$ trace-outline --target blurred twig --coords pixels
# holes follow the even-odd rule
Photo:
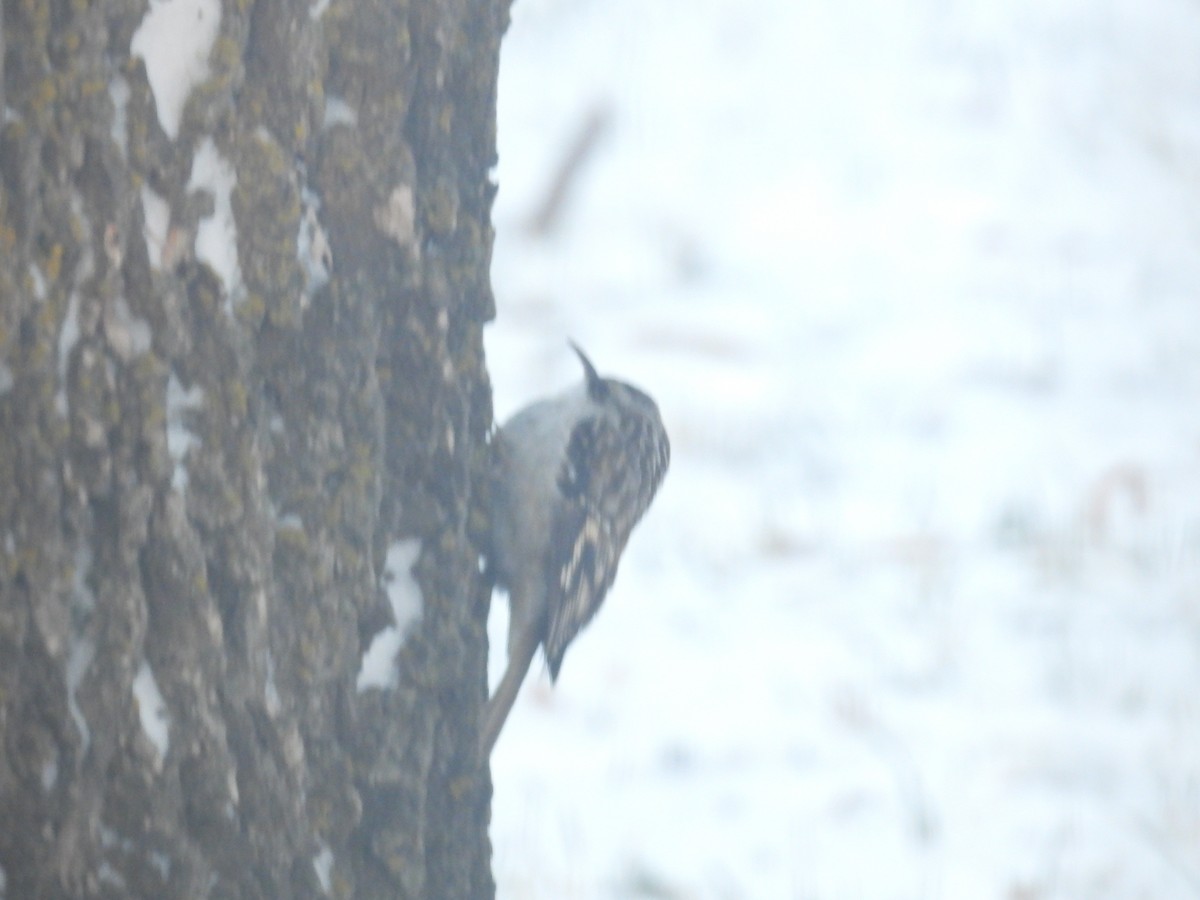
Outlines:
[[[529,234],[536,237],[544,237],[554,232],[560,224],[572,189],[578,181],[583,168],[610,127],[612,120],[611,108],[606,103],[599,103],[593,107],[577,131],[573,139],[567,146],[566,151],[547,188],[543,199],[528,222],[526,229]]]

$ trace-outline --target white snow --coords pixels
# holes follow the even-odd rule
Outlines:
[[[297,514],[293,513],[289,513],[278,517],[276,523],[278,529],[293,529],[303,531],[303,519]]]
[[[159,122],[167,136],[173,140],[177,137],[186,101],[192,89],[209,75],[208,59],[219,30],[221,7],[218,0],[150,0],[150,5],[130,44],[130,55],[143,57],[150,88],[154,95]]]
[[[199,145],[193,158],[193,165],[188,186],[188,191],[207,190],[213,195],[215,212],[202,220],[197,230],[195,249],[197,259],[210,265],[223,282],[228,300],[227,309],[232,310],[232,303],[240,293],[243,284],[237,254],[236,223],[233,212],[231,196],[236,183],[236,174],[231,164],[222,155],[211,138],[206,137]]]
[[[486,337],[498,417],[580,376],[566,338],[580,342],[598,366],[654,393],[673,439],[673,465],[657,502],[633,536],[606,607],[571,648],[555,689],[537,663],[493,754],[493,861],[501,898],[716,897],[1175,897],[1200,895],[1200,371],[1200,165],[1200,8],[1183,0],[935,3],[661,2],[518,2],[502,54],[494,275],[499,316]],[[540,239],[527,228],[566,146],[596,109],[611,121],[568,196],[558,230]],[[498,610],[489,633],[503,658],[503,613]]]
[[[204,391],[198,384],[185,390],[173,371],[168,380],[166,395],[167,443],[169,455],[174,464],[172,479],[172,487],[178,491],[186,489],[188,482],[186,463],[186,455],[192,448],[200,446],[201,440],[187,425],[187,413],[201,409],[204,401]]]
[[[79,297],[77,291],[72,291],[68,299],[67,309],[59,335],[57,356],[59,381],[55,399],[56,411],[65,418],[68,412],[66,388],[68,375],[70,353],[78,341],[79,337],[78,315]]]
[[[170,208],[166,199],[144,183],[141,189],[141,194],[144,216],[143,232],[150,264],[155,270],[163,269],[163,256],[167,243],[170,220]]]
[[[114,75],[109,82],[108,88],[114,111],[110,134],[113,141],[121,153],[122,159],[127,156],[128,141],[127,136],[127,110],[128,102],[131,96],[131,89],[126,79],[120,75]]]
[[[305,273],[307,296],[311,297],[328,283],[332,264],[332,253],[325,230],[318,219],[321,203],[319,195],[309,187],[303,185],[301,189],[302,213],[297,234],[297,257]]]
[[[87,622],[95,605],[95,597],[86,580],[92,565],[92,554],[87,542],[81,542],[76,550],[74,565],[72,595],[71,601],[73,626],[67,660],[66,676],[68,709],[80,735],[83,753],[87,752],[90,745],[90,728],[78,702],[77,692],[94,658],[95,646],[87,631]],[[12,554],[12,538],[10,533],[6,539],[6,547]]]
[[[57,783],[58,773],[58,768],[57,757],[44,761],[42,768],[41,775],[41,783],[44,791],[48,792],[52,790]]]
[[[94,657],[95,647],[90,639],[74,636],[69,649],[67,664],[68,708],[80,734],[82,749],[85,754],[90,744],[90,729],[78,703],[77,691]]]
[[[344,98],[336,95],[326,94],[323,127],[327,129],[339,125],[346,125],[354,128],[357,124],[358,114],[356,109],[349,104]]]
[[[273,656],[268,647],[266,651],[266,678],[264,688],[264,699],[265,707],[269,715],[276,716],[281,711],[282,705],[275,676],[275,667]]]
[[[310,16],[311,20],[316,21],[322,17],[330,4],[330,0],[312,0],[310,7]]]
[[[160,763],[166,756],[169,746],[169,731],[170,719],[168,710],[148,662],[143,661],[132,683],[132,690],[136,703],[142,728],[146,735],[157,750]]]
[[[397,184],[389,194],[388,201],[376,207],[374,211],[374,220],[377,227],[396,241],[400,247],[410,247],[416,239],[416,211],[412,186],[407,184]]]
[[[394,627],[388,626],[375,635],[363,656],[361,666],[356,681],[356,688],[360,692],[373,688],[386,689],[394,688],[397,684],[397,678],[394,669],[395,656],[402,643],[399,633]]]
[[[312,863],[322,889],[326,894],[330,894],[331,888],[331,872],[334,859],[332,852],[327,844],[321,842],[319,851],[313,858]]]
[[[394,661],[408,631],[422,615],[423,599],[420,587],[410,571],[420,555],[421,543],[415,538],[394,542],[387,549],[383,579],[395,624],[386,627],[376,634],[364,655],[356,684],[359,692],[372,688],[393,688],[398,684]]]
[[[47,286],[44,274],[37,263],[29,263],[29,272],[34,292],[36,296],[39,300],[45,300],[47,291]]]
[[[147,858],[150,863],[156,870],[161,878],[165,881],[169,879],[172,866],[170,857],[159,851],[151,851],[147,852]]]
[[[146,352],[151,348],[152,336],[150,327],[146,320],[134,315],[123,297],[117,296],[108,309],[105,321],[105,332],[109,344],[120,358],[129,360]]]
[[[123,892],[127,889],[127,885],[122,875],[112,867],[108,861],[105,860],[101,862],[97,872],[99,883],[110,885]]]

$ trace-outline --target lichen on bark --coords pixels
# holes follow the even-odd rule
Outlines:
[[[139,0],[4,2],[2,97],[11,111],[0,128],[0,807],[0,860],[8,896],[167,897],[484,897],[492,893],[486,828],[491,787],[472,750],[484,691],[487,595],[472,534],[492,412],[480,334],[493,313],[489,282],[496,67],[507,2],[335,0],[315,18],[307,5],[271,0],[225,0],[207,77],[189,96],[175,140],[162,133],[145,67],[128,49],[148,5]],[[384,567],[389,547],[401,538],[421,542],[413,573],[424,603],[396,658],[396,688],[356,689],[364,650],[391,621]],[[194,158],[207,140],[237,174],[231,198],[240,284],[231,284],[192,249],[216,198],[190,185]],[[328,280],[313,280],[297,238],[305,220],[318,236]],[[148,195],[163,198],[170,220],[161,234],[147,217]],[[163,699],[162,721],[134,685],[150,678]],[[352,121],[325,115],[329,104],[353,111]]]

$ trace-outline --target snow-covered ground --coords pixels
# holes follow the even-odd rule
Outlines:
[[[495,865],[502,898],[1200,898],[1200,5],[1194,0],[517,0],[502,65],[495,277],[499,314],[486,339],[499,416],[580,374],[565,339],[575,338],[600,367],[654,393],[674,441],[673,465],[660,497],[634,536],[606,607],[571,649],[554,691],[539,660],[493,756]],[[528,227],[568,146],[590,117],[607,124],[569,191],[559,225],[539,237]]]

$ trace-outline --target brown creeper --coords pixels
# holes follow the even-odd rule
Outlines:
[[[509,591],[510,612],[507,671],[487,705],[481,737],[481,756],[488,758],[539,644],[543,646],[552,681],[557,678],[567,647],[598,610],[615,577],[620,557],[632,530],[650,504],[669,465],[670,447],[656,404],[647,394],[628,384],[600,376],[583,352],[571,343],[586,372],[584,386],[524,407],[500,428],[493,443],[492,565],[498,584]]]

